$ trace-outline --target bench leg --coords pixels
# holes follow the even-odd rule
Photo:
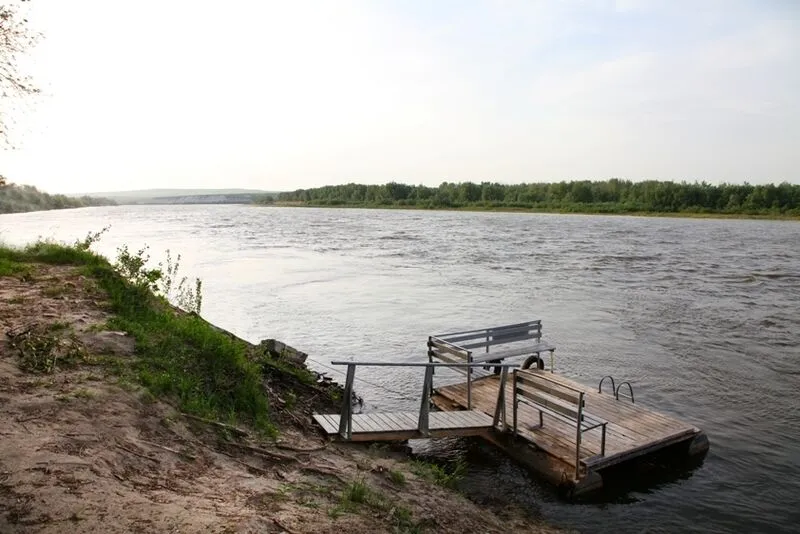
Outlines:
[[[539,410],[539,427],[543,427],[543,411],[541,410]]]
[[[514,398],[513,405],[513,435],[515,439],[518,435],[518,426],[517,428],[518,421],[517,417],[518,407],[518,400]]]
[[[606,427],[607,423],[603,423],[602,426],[601,448],[601,456],[605,456],[606,433]]]

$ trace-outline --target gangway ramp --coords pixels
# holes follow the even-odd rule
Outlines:
[[[419,414],[412,412],[370,413],[352,414],[352,424],[351,441],[403,441],[408,439],[471,436],[486,434],[493,426],[493,418],[484,413],[476,410],[465,410],[448,412],[429,412],[428,428],[427,435],[420,430]],[[338,435],[341,419],[340,414],[316,414],[314,419],[328,435]]]

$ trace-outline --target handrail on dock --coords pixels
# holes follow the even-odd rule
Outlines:
[[[434,368],[441,367],[483,367],[486,363],[442,363],[420,362],[388,362],[366,361],[332,361],[330,365],[347,366],[346,379],[343,395],[342,412],[340,416],[338,432],[344,439],[350,440],[352,436],[352,394],[356,368],[360,366],[381,367],[425,367],[425,373],[418,422],[418,431],[423,436],[429,436],[430,395],[433,389],[433,374]],[[502,422],[502,428],[506,429],[505,390],[509,368],[517,368],[518,364],[496,364],[495,367],[501,368],[501,374],[500,383],[493,421],[493,426],[497,427]]]

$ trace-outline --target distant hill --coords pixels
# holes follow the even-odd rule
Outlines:
[[[89,193],[84,196],[106,198],[111,199],[120,204],[247,204],[262,200],[269,197],[277,196],[278,192],[250,189],[147,189],[141,190]]]

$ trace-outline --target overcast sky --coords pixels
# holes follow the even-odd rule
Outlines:
[[[33,0],[28,19],[45,37],[28,61],[45,95],[16,125],[16,150],[0,152],[0,172],[15,182],[33,184],[52,192],[86,192],[162,187],[246,187],[281,190],[349,182],[380,183],[392,180],[435,185],[443,181],[543,181],[611,178],[800,183],[800,1],[796,0],[337,0],[325,1]]]

